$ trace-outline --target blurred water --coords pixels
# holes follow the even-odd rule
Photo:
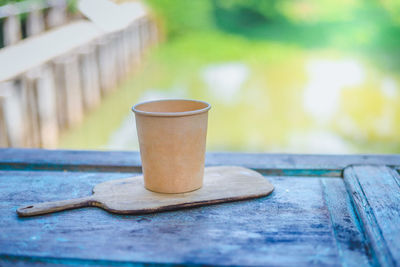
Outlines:
[[[204,82],[207,86],[208,94],[212,97],[220,100],[227,104],[233,104],[238,101],[240,101],[240,91],[242,87],[244,82],[248,79],[249,73],[249,68],[245,64],[241,63],[225,63],[221,64],[217,64],[206,66],[202,71],[202,78]]]
[[[319,122],[328,122],[337,112],[340,107],[340,101],[341,91],[346,87],[361,85],[365,80],[365,72],[363,66],[355,60],[348,59],[346,60],[311,60],[306,63],[306,67],[309,81],[304,90],[303,102],[305,111],[309,113]]]
[[[308,56],[298,60],[284,60],[261,66],[246,62],[218,62],[210,64],[199,64],[185,72],[185,65],[174,72],[170,69],[159,69],[159,62],[151,63],[140,75],[127,82],[125,88],[111,96],[112,100],[97,112],[110,115],[109,120],[114,120],[113,126],[105,120],[88,119],[81,128],[72,131],[64,137],[59,147],[74,148],[129,150],[138,150],[138,145],[134,117],[129,110],[132,103],[148,100],[170,98],[181,98],[202,99],[212,103],[212,108],[209,114],[208,150],[227,151],[314,153],[387,153],[400,151],[400,117],[398,77],[383,73],[358,59],[345,57],[336,58]],[[86,142],[93,139],[99,124],[102,124],[103,140],[96,142]],[[96,117],[95,113],[89,116]]]

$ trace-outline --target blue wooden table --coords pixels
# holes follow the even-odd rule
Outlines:
[[[0,266],[69,265],[119,266],[149,264],[223,265],[256,266],[262,265],[287,266],[331,265],[336,266],[366,266],[371,265],[400,266],[400,155],[369,155],[346,156],[248,154],[211,153],[207,155],[206,165],[239,165],[258,170],[275,185],[275,191],[269,196],[257,199],[140,216],[124,216],[112,214],[97,208],[86,208],[27,218],[19,218],[15,211],[18,206],[39,202],[76,198],[88,195],[95,184],[108,180],[123,178],[139,174],[141,170],[139,154],[134,152],[49,151],[44,150],[0,149]]]

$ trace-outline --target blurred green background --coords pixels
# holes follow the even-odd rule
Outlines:
[[[400,1],[396,0],[179,0],[146,0],[158,21],[163,41],[149,52],[144,64],[94,111],[88,115],[83,124],[65,133],[60,143],[60,148],[97,149],[138,149],[133,116],[130,112],[130,106],[138,101],[160,98],[193,98],[209,101],[213,106],[209,115],[208,151],[323,153],[400,153],[400,75]]]

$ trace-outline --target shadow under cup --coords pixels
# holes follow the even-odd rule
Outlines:
[[[182,193],[196,190],[202,186],[203,182],[207,127],[208,117],[208,112],[211,107],[207,102],[194,100],[186,100],[174,99],[172,100],[162,100],[145,102],[134,105],[132,109],[135,114],[140,150],[145,187],[152,191],[162,193]]]

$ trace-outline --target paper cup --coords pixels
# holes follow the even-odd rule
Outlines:
[[[171,99],[145,102],[137,104],[131,108],[135,114],[140,150],[145,187],[149,190],[161,193],[180,193],[192,191],[201,188],[203,181],[208,115],[208,110],[212,107],[207,102],[194,100]]]

